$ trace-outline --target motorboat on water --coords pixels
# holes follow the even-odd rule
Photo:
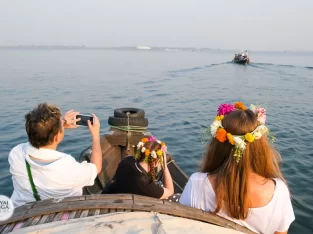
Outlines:
[[[114,110],[114,116],[109,117],[108,122],[110,126],[109,131],[101,137],[101,146],[103,161],[102,170],[97,177],[93,186],[84,187],[82,196],[48,199],[28,203],[15,209],[12,217],[4,221],[0,221],[0,233],[72,233],[96,233],[100,232],[107,233],[173,233],[181,232],[194,233],[216,233],[227,234],[254,233],[246,228],[214,214],[172,202],[133,194],[101,194],[103,188],[111,182],[120,161],[125,157],[134,155],[136,144],[144,137],[152,134],[147,130],[148,122],[144,110],[133,108],[122,108]],[[184,172],[175,162],[171,154],[168,154],[168,167],[173,179],[175,193],[181,193],[188,180],[188,176]],[[90,161],[91,153],[91,147],[87,147],[80,155],[80,161]],[[162,180],[162,170],[156,172],[157,179]]]
[[[151,47],[147,46],[137,46],[136,49],[141,50],[151,50]]]
[[[243,52],[242,52],[234,55],[234,57],[232,61],[235,63],[240,64],[249,64],[250,60],[249,56],[247,51]]]

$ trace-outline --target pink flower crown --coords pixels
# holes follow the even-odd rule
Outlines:
[[[241,102],[235,102],[235,104],[220,104],[217,111],[217,115],[214,121],[210,126],[210,130],[212,137],[216,138],[220,142],[224,142],[228,140],[229,143],[235,146],[234,157],[238,163],[241,158],[246,147],[246,142],[252,142],[256,139],[260,139],[263,135],[268,133],[269,129],[265,126],[266,116],[266,109],[255,105],[251,104],[249,109],[254,112],[257,116],[258,125],[255,130],[244,135],[232,135],[231,133],[227,133],[222,125],[222,121],[224,118],[224,116],[235,110],[246,110],[245,105]]]

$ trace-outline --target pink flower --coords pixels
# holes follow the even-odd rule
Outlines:
[[[156,142],[157,140],[157,138],[153,136],[149,136],[148,139],[149,142]]]
[[[266,118],[266,109],[264,108],[257,108],[256,111],[258,120],[261,124],[265,124]]]
[[[218,113],[218,115],[225,115],[235,110],[235,108],[233,104],[220,104],[217,111]]]

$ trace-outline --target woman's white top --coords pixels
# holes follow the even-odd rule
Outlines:
[[[54,198],[62,198],[72,196],[78,196],[82,195],[82,189],[84,186],[93,185],[97,174],[97,169],[94,163],[79,163],[70,155],[54,150],[41,148],[37,149],[32,146],[28,143],[24,143],[18,145],[12,149],[9,155],[10,171],[12,175],[14,190],[11,198],[15,207],[20,206],[28,202],[35,201],[27,172],[25,159],[30,164],[33,180],[41,199]],[[41,164],[31,159],[29,155],[41,160],[50,161],[52,162],[48,164]]]
[[[285,183],[280,179],[274,178],[276,184],[273,196],[270,202],[266,205],[262,207],[249,209],[249,215],[247,219],[243,220],[232,219],[225,213],[221,210],[217,213],[218,215],[235,222],[257,233],[268,234],[272,234],[276,231],[281,232],[287,231],[290,225],[295,219],[294,213],[291,202],[289,191]],[[198,172],[193,174],[186,185],[179,202],[184,205],[200,209],[209,212],[213,212],[216,207],[216,200],[215,193],[206,173],[202,173]]]

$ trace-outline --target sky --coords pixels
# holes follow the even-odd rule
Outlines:
[[[104,0],[0,0],[0,46],[31,45],[77,45],[110,47],[115,46],[132,46],[143,45],[147,46],[213,48],[218,49],[279,50],[313,51],[313,0],[188,0],[114,0],[110,1]]]

